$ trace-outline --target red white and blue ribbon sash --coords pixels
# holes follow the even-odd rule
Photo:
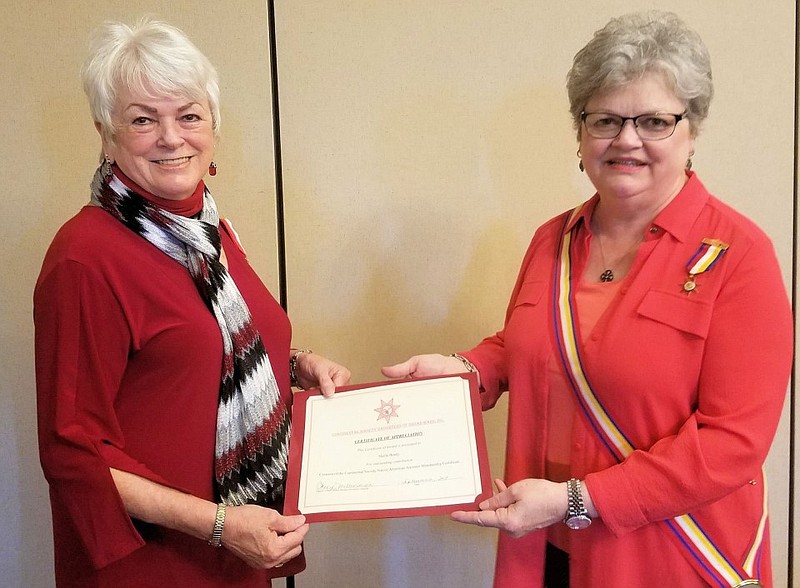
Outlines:
[[[575,321],[571,255],[572,231],[565,230],[580,212],[582,206],[578,206],[569,217],[563,232],[555,267],[553,303],[554,324],[558,349],[564,368],[581,410],[596,433],[618,462],[623,461],[636,449],[602,404],[583,367]],[[694,517],[690,513],[664,521],[664,528],[674,536],[683,547],[687,558],[710,583],[721,587],[760,586],[759,581],[752,579],[759,566],[764,536],[767,528],[766,481],[764,476],[762,517],[752,546],[741,565],[734,564],[734,560],[725,556]],[[694,276],[707,271],[717,262],[729,246],[716,239],[705,239],[687,265],[690,279],[694,285]]]

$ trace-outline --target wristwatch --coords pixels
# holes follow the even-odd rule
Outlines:
[[[567,482],[568,494],[568,509],[565,517],[564,522],[570,529],[579,530],[586,528],[593,523],[583,502],[581,491],[581,484],[579,480],[572,478]]]

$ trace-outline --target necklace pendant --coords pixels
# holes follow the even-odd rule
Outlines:
[[[606,269],[600,276],[600,281],[603,282],[610,282],[614,280],[614,274],[612,270],[610,269]]]

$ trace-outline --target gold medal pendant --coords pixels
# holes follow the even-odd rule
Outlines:
[[[693,256],[691,257],[686,265],[688,276],[682,287],[684,292],[688,295],[696,291],[698,285],[695,280],[697,275],[708,271],[718,262],[730,246],[718,239],[704,238],[700,246]]]

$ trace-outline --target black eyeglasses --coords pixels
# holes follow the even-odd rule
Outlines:
[[[601,112],[593,113],[581,112],[581,120],[590,136],[599,139],[615,139],[621,132],[627,120],[632,120],[638,135],[641,139],[651,141],[662,140],[672,136],[678,123],[686,117],[687,110],[680,114],[660,113],[647,113],[632,117],[624,117],[614,114]]]

